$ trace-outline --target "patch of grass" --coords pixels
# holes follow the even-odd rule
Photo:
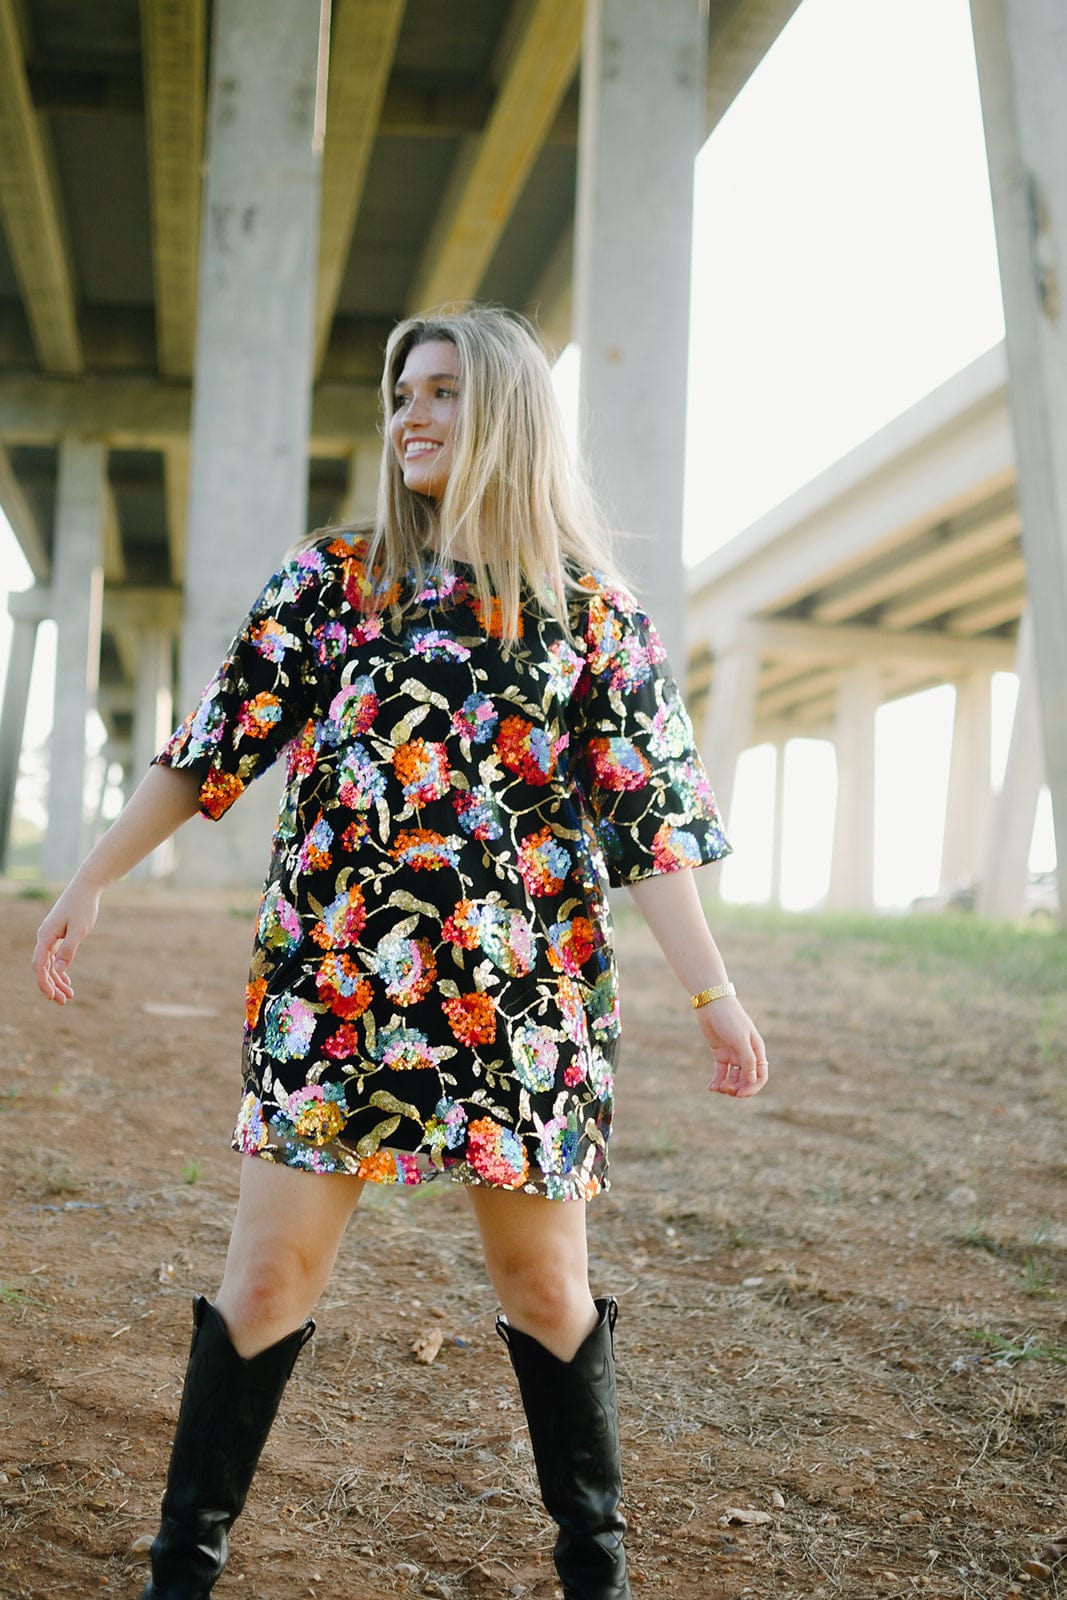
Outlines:
[[[1067,995],[1067,932],[985,921],[967,914],[883,916],[817,912],[790,913],[772,908],[715,905],[708,910],[714,926],[753,931],[772,939],[792,935],[808,936],[800,947],[805,962],[815,962],[812,951],[821,946],[830,956],[833,946],[867,944],[878,951],[880,960],[923,971],[936,963],[947,969],[966,967],[987,983],[1045,997]],[[1052,1016],[1056,1010],[1055,1001],[1046,1008]]]
[[[965,1248],[982,1250],[996,1257],[1001,1257],[1005,1253],[1003,1247],[985,1228],[985,1217],[979,1217],[970,1227],[947,1235],[951,1242]]]
[[[967,1329],[967,1333],[970,1338],[989,1348],[997,1364],[1010,1366],[1022,1361],[1043,1360],[1067,1365],[1067,1346],[1043,1344],[1037,1335],[1026,1335],[1020,1344],[985,1329]]]
[[[181,1175],[186,1184],[196,1184],[202,1176],[203,1170],[200,1162],[194,1158],[190,1158],[184,1164],[181,1170]]]
[[[1036,1298],[1055,1298],[1056,1292],[1052,1278],[1051,1270],[1032,1253],[1025,1260],[1022,1276],[1022,1291],[1026,1296]]]
[[[0,1303],[4,1303],[19,1306],[33,1306],[43,1308],[44,1303],[25,1294],[9,1282],[0,1282]]]
[[[75,1194],[82,1188],[82,1182],[73,1168],[61,1157],[32,1158],[28,1164],[30,1174],[45,1195],[52,1196]]]

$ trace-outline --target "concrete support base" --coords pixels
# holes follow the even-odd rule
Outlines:
[[[835,734],[838,787],[831,871],[827,907],[838,910],[865,911],[873,910],[875,742],[875,715],[881,698],[880,677],[877,667],[868,662],[855,665],[842,679],[839,694]]]
[[[748,646],[738,643],[716,655],[714,675],[702,736],[698,741],[728,834],[731,807],[738,760],[751,741],[759,662],[758,654]],[[707,892],[714,896],[720,892],[721,873],[706,874]]]
[[[976,907],[981,916],[996,919],[1015,919],[1023,914],[1030,850],[1044,768],[1040,706],[1037,683],[1032,622],[1027,615],[1020,627],[1017,664],[1019,687],[1003,784],[994,804],[992,826],[988,835],[986,860]]]
[[[707,18],[702,0],[676,0],[664,7],[643,0],[586,0],[583,52],[575,268],[575,336],[581,347],[581,400],[590,470],[618,527],[634,537],[621,544],[620,555],[662,633],[676,675],[682,676],[683,574],[681,544],[694,161],[702,139],[705,110]]]
[[[95,703],[99,671],[103,583],[103,551],[106,489],[106,448],[102,443],[68,436],[60,442],[57,494],[54,568],[51,587],[53,611],[62,624],[58,627],[48,794],[48,820],[42,855],[42,873],[51,882],[66,880],[79,865],[88,842],[85,818],[86,720]]]
[[[167,630],[142,631],[138,639],[138,672],[133,712],[132,759],[130,765],[131,789],[141,781],[153,757],[170,734],[174,720],[173,670],[173,638]],[[168,841],[140,864],[132,875],[140,879],[160,876],[174,868],[174,841]]]
[[[992,803],[990,770],[991,752],[991,673],[975,671],[957,682],[941,867],[941,887],[947,890],[976,884],[984,869]]]

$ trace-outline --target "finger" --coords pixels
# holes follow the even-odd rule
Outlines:
[[[762,1058],[757,1058],[750,1068],[746,1068],[742,1075],[740,1083],[736,1093],[741,1097],[750,1097],[760,1092],[767,1082],[768,1074],[768,1062]]]

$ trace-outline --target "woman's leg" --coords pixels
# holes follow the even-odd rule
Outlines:
[[[535,1339],[561,1361],[570,1361],[597,1323],[597,1312],[589,1290],[585,1201],[554,1201],[520,1192],[473,1187],[469,1191],[479,1229],[487,1270],[508,1324]]]
[[[516,1373],[530,1432],[543,1504],[559,1527],[554,1556],[566,1600],[629,1600],[624,1537],[627,1523],[619,1510],[622,1486],[613,1340],[616,1306],[613,1299],[591,1300],[588,1284],[584,1201],[556,1201],[509,1191],[473,1189],[471,1193],[489,1273],[506,1316],[497,1323]]]
[[[237,1352],[247,1360],[301,1325],[309,1316],[327,1284],[345,1228],[362,1193],[363,1180],[341,1174],[313,1174],[249,1156],[242,1163],[240,1197],[229,1246],[223,1279],[215,1304]]]
[[[217,1305],[198,1297],[194,1309],[194,1333],[162,1507],[162,1524],[151,1550],[152,1576],[141,1600],[206,1600],[227,1561],[229,1530],[241,1511],[259,1459],[295,1362],[315,1327],[308,1317],[328,1279],[344,1229],[362,1189],[360,1181],[338,1175],[306,1174],[249,1157],[242,1165],[240,1200]]]

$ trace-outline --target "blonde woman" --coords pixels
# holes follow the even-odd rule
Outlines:
[[[197,1298],[193,1342],[146,1600],[201,1600],[216,1582],[264,1442],[363,1185],[449,1179],[467,1185],[529,1424],[543,1501],[560,1528],[554,1555],[567,1600],[621,1600],[628,1596],[613,1356],[614,1299],[592,1299],[587,1277],[586,1206],[607,1184],[619,1010],[605,884],[626,885],[692,1000],[714,1063],[711,1091],[750,1097],[766,1082],[765,1046],[734,992],[701,910],[691,869],[729,850],[686,715],[652,623],[613,573],[610,552],[566,449],[546,361],[525,323],[497,310],[475,307],[403,322],[389,339],[382,387],[386,427],[377,518],[371,528],[334,530],[305,541],[265,587],[212,683],[42,924],[33,961],[40,990],[60,1005],[74,997],[69,968],[106,888],[196,812],[216,817],[283,751],[289,773],[258,918],[247,996],[243,1098],[232,1143],[246,1158],[223,1281],[213,1303]]]

